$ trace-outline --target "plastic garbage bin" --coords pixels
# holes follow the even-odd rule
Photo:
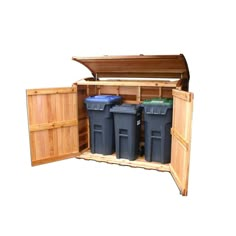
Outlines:
[[[151,162],[149,161],[153,161],[163,163],[169,163],[171,156],[171,138],[170,131],[172,124],[172,119],[173,101],[172,99],[168,99],[154,98],[154,99],[143,101],[144,112],[144,116],[145,148],[145,160]]]
[[[141,122],[142,107],[138,105],[127,104],[123,104],[121,105],[117,105],[112,107],[110,110],[114,115],[115,136],[116,156],[118,158],[122,158],[131,160],[131,161],[136,159],[138,155],[139,151],[140,132]]]
[[[120,96],[106,95],[98,95],[96,96],[91,96],[85,99],[86,108],[89,116],[90,130],[90,145],[92,153],[97,153],[105,155],[109,155],[114,153],[115,149],[114,134],[114,127],[113,114],[109,112],[111,107],[117,104],[120,104],[122,99]]]

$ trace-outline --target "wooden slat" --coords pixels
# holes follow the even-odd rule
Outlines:
[[[88,132],[86,131],[79,133],[79,137],[83,136],[87,136],[88,134]]]
[[[45,158],[41,160],[36,160],[32,161],[32,166],[41,165],[41,164],[45,164],[53,162],[62,160],[67,159],[69,158],[78,156],[80,154],[77,152],[71,152],[73,153],[69,153],[61,155],[51,156],[47,158]]]
[[[81,117],[82,114],[79,114],[79,119],[78,120],[80,121],[88,119],[87,118],[87,116],[83,116]],[[84,114],[83,113],[83,115],[84,115]]]
[[[137,102],[140,102],[141,100],[141,88],[139,85],[137,88],[137,93],[136,98]]]
[[[30,148],[31,159],[31,163],[36,160],[36,146],[37,148],[36,144],[36,140],[35,135],[31,132],[29,132]]]
[[[79,85],[78,88],[78,97],[77,95],[78,103],[78,111],[79,115],[78,130],[79,148],[79,152],[83,151],[84,149],[88,147],[88,137],[89,133],[88,126],[88,116],[85,104],[84,103],[85,98],[89,97],[87,96],[95,95],[95,93],[97,90],[96,86],[92,85],[93,86],[83,85]]]
[[[28,89],[27,91],[27,95],[38,95],[55,94],[59,94],[72,93],[76,93],[77,90],[75,86],[74,87],[68,88],[49,88],[43,89],[45,88],[41,89]]]
[[[100,94],[108,94],[117,95],[118,92],[119,94],[119,87],[117,86],[100,86]]]
[[[167,98],[173,98],[172,93],[172,89],[176,89],[174,88],[162,88],[162,96],[160,97]]]
[[[90,126],[89,119],[86,120],[87,124],[87,131],[85,131],[88,135],[87,139],[88,141],[88,147],[90,148],[91,145],[90,140]]]
[[[82,121],[79,121],[79,134],[82,133],[84,133],[86,130],[86,133],[88,129],[87,128],[87,119],[86,119]]]
[[[119,86],[120,90],[119,88],[119,95],[133,95],[137,96],[137,88],[140,88],[140,86]]]
[[[48,123],[38,124],[30,125],[29,129],[31,133],[32,132],[44,130],[47,130],[52,129],[65,127],[72,126],[76,126],[78,125],[78,121],[76,120],[69,120],[65,121],[60,121]]]
[[[127,61],[131,59],[136,59],[134,60],[140,59],[144,60],[145,59],[175,59],[175,60],[179,58],[181,56],[179,55],[145,55],[142,54],[138,55],[106,55],[98,57],[72,57],[73,60],[80,61],[88,60],[92,62],[96,62],[100,60],[105,60],[109,61],[112,60],[121,61],[125,60]]]
[[[128,100],[133,101],[137,101],[137,95],[136,94],[134,95],[131,94],[131,95],[126,94],[128,95],[122,94],[124,95],[120,94],[121,98],[122,96],[122,101]]]
[[[99,78],[101,77],[105,78],[106,77],[111,77],[130,78],[128,77],[135,78],[181,78],[182,76],[185,72],[185,70],[181,70],[175,69],[177,70],[171,70],[172,69],[165,71],[165,70],[158,72],[140,72],[116,71],[110,73],[101,71],[98,76]]]
[[[182,189],[181,187],[182,185],[181,181],[178,175],[175,171],[173,167],[170,165],[169,164],[170,172],[170,173],[174,180],[182,195],[186,196],[187,195],[187,191]],[[184,191],[186,192],[183,192]]]
[[[188,152],[189,149],[189,145],[188,141],[184,139],[180,133],[174,128],[171,128],[171,135],[175,136],[180,143],[185,147]]]
[[[76,83],[79,85],[98,85],[117,86],[134,86],[153,87],[176,87],[178,80],[174,81],[164,81],[166,80],[160,81],[148,81],[150,80],[144,81],[139,80],[135,81],[131,81],[119,80],[121,81],[113,80],[109,80],[91,81],[81,80]]]
[[[191,93],[186,93],[185,91],[175,90],[175,88],[172,92],[173,96],[181,99],[187,102],[191,102],[193,98],[193,94]]]
[[[85,145],[86,143],[87,147],[85,148],[89,147],[89,144],[87,139],[81,139],[81,141],[79,143],[79,147],[81,147]],[[80,150],[80,152],[82,151],[84,150]]]
[[[160,91],[159,93],[160,87],[142,87],[141,92],[141,100],[144,100],[153,98],[161,96],[160,95]]]
[[[162,171],[169,171],[169,164],[163,164],[155,162],[149,162],[145,161],[143,157],[139,157],[138,159],[134,161],[130,161],[127,159],[117,159],[115,155],[116,154],[111,155],[93,154],[91,152],[87,151],[78,156],[77,158],[81,159],[90,160],[94,160],[100,162],[104,162],[114,164],[122,165],[126,166],[137,167],[147,169]]]
[[[159,87],[159,97],[162,97],[162,87]]]
[[[139,104],[143,101],[129,100],[124,99],[123,101],[122,99],[123,103],[130,104]]]

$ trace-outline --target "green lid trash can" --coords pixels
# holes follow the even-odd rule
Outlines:
[[[151,161],[158,162],[165,164],[170,162],[171,154],[171,136],[170,132],[172,125],[172,117],[173,103],[173,99],[161,98],[154,98],[143,102],[144,111],[144,115],[145,149],[145,160],[151,162]]]

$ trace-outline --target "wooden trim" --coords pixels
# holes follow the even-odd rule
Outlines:
[[[123,81],[112,80],[106,81],[107,80],[94,81],[90,81],[80,80],[82,81],[77,81],[77,84],[80,85],[95,85],[120,86],[138,86],[155,87],[170,87],[172,88],[177,86],[178,80],[174,81],[148,81],[150,80],[144,81]]]
[[[79,117],[78,121],[79,119],[79,121],[87,119],[87,116],[82,116],[84,117]]]
[[[190,74],[187,61],[184,55],[182,54],[179,55],[183,58],[183,60],[185,65],[186,71],[183,76],[183,78],[187,79],[189,82],[190,76]],[[184,91],[188,91],[188,83],[187,84],[187,89],[186,87],[187,90]]]
[[[79,159],[89,160],[93,160],[99,162],[104,162],[108,163],[121,165],[126,166],[137,167],[147,169],[162,171],[170,171],[169,166],[169,164],[163,164],[155,162],[149,162],[145,161],[143,157],[139,157],[138,159],[134,161],[130,161],[127,159],[117,159],[115,155],[115,154],[110,155],[94,154],[93,154],[89,151],[83,153],[76,157]]]
[[[162,97],[162,87],[159,87],[159,97]]]
[[[189,120],[188,124],[186,124],[188,128],[190,134],[189,135],[189,148],[186,155],[187,155],[187,157],[185,161],[186,168],[186,172],[184,174],[184,182],[185,184],[182,190],[182,194],[183,196],[187,196],[188,190],[189,172],[190,164],[190,160],[191,142],[192,124],[193,106],[193,101],[194,97],[192,92],[191,95],[191,102],[189,106],[188,107],[187,112]]]
[[[70,88],[67,87],[63,88],[48,88],[44,89],[46,88],[38,89],[29,89],[28,88],[27,93],[28,97],[30,95],[38,95],[55,94],[59,94],[72,93],[76,93],[77,91],[77,87],[74,86]]]
[[[29,136],[30,146],[31,162],[32,161],[36,159],[36,152],[35,143],[36,145],[35,141],[35,137],[32,132],[29,132]],[[29,129],[27,130],[29,131]]]
[[[40,124],[30,125],[30,132],[32,132],[46,130],[58,128],[61,128],[71,126],[76,126],[78,125],[78,121],[76,120],[69,120],[67,121],[62,121],[47,123]]]
[[[185,147],[186,151],[190,150],[189,149],[189,145],[188,141],[184,139],[180,133],[174,128],[171,128],[171,135],[175,136],[178,141]]]
[[[98,57],[79,57],[75,56],[71,59],[79,62],[82,60],[87,60],[97,62],[97,61],[108,60],[108,61],[114,59],[117,61],[120,60],[120,61],[132,59],[167,59],[177,59],[181,56],[182,58],[183,54],[177,55],[145,55],[142,54],[138,55],[113,55],[115,56],[110,55],[106,55]]]
[[[171,165],[171,163],[169,167],[170,169],[170,173],[174,180],[176,184],[180,191],[180,194],[183,196],[187,196],[187,190],[188,189],[184,188],[183,187],[180,180],[178,176]]]
[[[185,73],[185,70],[175,69],[169,69],[165,70],[157,72],[142,72],[144,73],[138,72],[130,72],[126,71],[122,72],[123,71],[107,72],[99,72],[97,76],[100,78],[140,78],[170,78],[174,79],[181,78],[183,73]]]
[[[84,153],[90,150],[90,147],[88,147],[86,148],[81,151],[80,152],[79,154],[80,156]],[[81,159],[83,158],[79,158],[77,155],[75,158],[80,159]]]
[[[141,100],[141,88],[139,85],[137,88],[137,94],[136,98],[137,102],[140,102]]]
[[[87,131],[86,131],[88,135],[88,147],[89,149],[91,145],[90,142],[90,124],[89,119],[88,117],[86,121],[87,123]]]
[[[79,137],[84,136],[89,134],[87,133],[89,132],[85,131],[81,133],[79,133]]]
[[[87,139],[83,140],[80,140],[79,145],[79,147],[81,147],[86,144],[87,145],[86,149],[88,146],[88,144],[89,140],[85,140]],[[81,149],[80,152],[81,154]]]
[[[193,99],[193,94],[191,93],[187,93],[187,92],[174,89],[173,88],[172,93],[173,96],[186,101],[189,102],[191,102]]]
[[[31,162],[32,166],[34,166],[48,163],[57,161],[67,159],[72,157],[73,156],[75,157],[80,154],[77,152],[70,152],[70,153],[58,156],[57,154],[57,156],[53,156],[48,158],[45,158],[41,160],[34,160]]]

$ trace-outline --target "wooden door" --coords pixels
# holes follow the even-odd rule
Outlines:
[[[189,166],[190,156],[191,134],[192,115],[193,103],[193,94],[191,93],[178,90],[174,89],[173,92],[173,117],[171,133],[172,134],[171,155],[170,171],[176,183],[180,190],[181,194],[185,196],[187,195],[188,185]]]
[[[69,88],[34,89],[27,90],[27,99],[28,117],[30,141],[31,156],[32,166],[64,159],[78,155],[78,112],[77,87],[74,86]]]

